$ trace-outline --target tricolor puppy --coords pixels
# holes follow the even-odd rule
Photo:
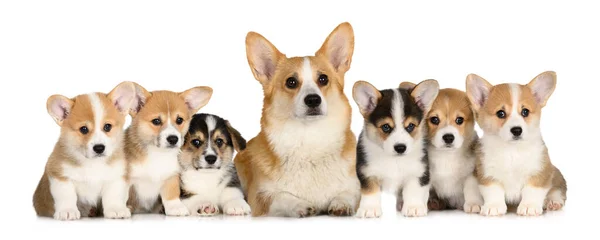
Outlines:
[[[355,169],[355,136],[350,129],[351,107],[343,91],[345,71],[349,70],[353,51],[354,39],[352,27],[347,23],[342,23],[331,33],[314,56],[296,57],[289,58],[280,52],[266,39],[257,33],[249,32],[246,39],[247,58],[253,74],[263,87],[264,99],[260,133],[248,142],[247,149],[237,155],[234,162],[254,216],[265,216],[307,217],[325,212],[334,215],[350,215],[354,213],[359,196],[359,185]]]
[[[437,95],[439,90],[439,83],[434,80],[426,80],[416,85],[411,91],[402,88],[379,90],[369,83],[364,81],[359,81],[354,84],[353,91],[353,97],[364,119],[364,127],[359,137],[357,148],[357,164],[356,168],[361,185],[361,198],[359,208],[357,212],[357,217],[378,217],[382,214],[381,201],[381,190],[389,191],[397,194],[398,209],[405,216],[423,216],[427,214],[427,204],[430,187],[429,167],[425,140],[427,133],[425,117]]]
[[[131,104],[135,96],[134,83],[124,81],[107,94],[98,92],[81,95],[71,98],[59,95],[52,95],[47,101],[47,109],[50,115],[61,128],[60,136],[47,162],[44,173],[34,193],[33,200],[34,209],[39,216],[53,217],[60,220],[74,220],[83,217],[103,216],[107,218],[127,218],[131,215],[130,211],[126,206],[128,186],[126,180],[126,163],[123,150],[123,126]]]
[[[439,91],[438,95],[426,117],[428,126],[427,137],[428,146],[427,148],[430,166],[431,189],[428,206],[430,210],[461,209],[469,213],[474,212],[479,213],[482,200],[479,192],[477,180],[474,175],[475,159],[474,146],[477,142],[478,136],[475,130],[475,121],[468,97],[465,92],[456,89],[446,88]],[[405,82],[409,89],[413,88],[414,84]]]
[[[556,76],[554,72],[548,71],[540,74],[527,84],[505,83],[494,86],[479,76],[471,74],[467,77],[466,86],[468,96],[476,113],[477,121],[484,134],[481,139],[477,154],[476,172],[484,202],[480,214],[493,216],[506,214],[507,204],[514,205],[518,204],[517,214],[530,216],[541,215],[544,209],[551,210],[560,210],[565,203],[567,187],[565,179],[559,170],[551,163],[547,148],[542,138],[540,127],[540,121],[542,110],[555,88],[556,82]]]
[[[141,86],[136,85],[136,99],[135,106],[130,113],[133,117],[131,125],[126,131],[126,141],[125,152],[129,167],[129,178],[132,185],[129,198],[128,205],[132,208],[134,213],[159,213],[164,209],[165,214],[171,216],[180,216],[189,215],[187,208],[180,200],[180,188],[179,179],[180,167],[178,159],[180,153],[180,149],[184,142],[183,138],[188,130],[191,118],[198,110],[207,104],[212,94],[212,89],[208,87],[195,87],[179,93],[165,90],[149,92]]]
[[[214,115],[206,114],[196,114],[192,118],[180,158],[180,163],[182,167],[181,178],[181,199],[192,215],[212,215],[217,214],[221,211],[228,215],[245,215],[251,212],[250,206],[246,202],[233,161],[234,150],[239,152],[245,149],[246,141],[237,130],[232,127],[228,121]]]

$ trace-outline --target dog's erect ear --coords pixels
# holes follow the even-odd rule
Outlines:
[[[353,87],[353,98],[359,108],[362,115],[367,118],[370,113],[374,110],[382,96],[379,90],[369,83],[365,81],[357,81]]]
[[[475,74],[468,74],[466,81],[466,92],[469,99],[474,110],[479,110],[486,102],[491,90],[493,86],[487,81],[481,77]]]
[[[545,106],[549,98],[555,90],[557,78],[555,72],[551,71],[548,71],[541,73],[528,83],[527,85],[531,90],[534,96],[536,101],[541,107]]]
[[[129,113],[131,117],[135,117],[143,107],[147,101],[148,98],[152,96],[152,94],[143,87],[135,82],[131,82],[133,85],[135,89],[135,95],[131,102],[130,107]]]
[[[264,86],[270,83],[275,73],[278,61],[285,56],[270,42],[264,37],[258,33],[254,32],[249,32],[246,37],[246,51],[248,63],[255,78]]]
[[[111,101],[114,106],[123,114],[128,114],[132,108],[132,104],[136,98],[136,90],[135,85],[131,82],[125,81],[116,86],[114,89],[109,92],[108,97]]]
[[[430,109],[439,92],[439,85],[438,81],[432,79],[428,79],[421,82],[415,86],[411,92],[411,96],[415,99],[416,104],[426,113],[429,112]]]
[[[353,54],[354,46],[354,34],[352,26],[347,22],[345,22],[338,25],[330,34],[325,41],[321,47],[316,53],[317,56],[325,56],[329,61],[337,72],[342,74],[346,72],[350,69]]]
[[[405,81],[405,82],[400,83],[399,87],[400,89],[404,89],[410,92],[416,87],[416,84],[414,83]]]
[[[246,141],[236,129],[231,126],[230,122],[226,120],[225,122],[227,127],[227,129],[230,134],[234,148],[238,153],[246,148]]]
[[[62,126],[63,121],[68,117],[74,104],[74,101],[68,98],[61,95],[51,95],[47,100],[47,110],[49,114],[59,126]]]
[[[202,86],[192,88],[178,94],[185,100],[185,102],[187,107],[189,111],[193,114],[197,113],[198,111],[208,103],[212,95],[213,91],[212,87]]]

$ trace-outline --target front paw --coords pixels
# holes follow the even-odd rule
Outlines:
[[[534,204],[520,204],[517,209],[517,214],[521,216],[540,216],[543,212],[542,205]]]
[[[429,210],[432,210],[437,211],[446,209],[447,206],[446,205],[444,201],[438,198],[430,198],[428,201],[427,205]]]
[[[506,214],[507,210],[507,205],[504,203],[500,203],[498,204],[485,204],[481,207],[480,214],[480,215],[487,216],[500,216]]]
[[[224,205],[224,213],[228,215],[237,216],[247,215],[251,213],[251,209],[249,205],[243,200],[239,199],[240,200],[235,200],[231,201]]]
[[[479,204],[473,203],[466,203],[463,205],[463,209],[465,213],[480,213],[481,210],[481,206]]]
[[[382,209],[380,205],[371,205],[367,206],[360,206],[358,210],[357,209],[356,217],[363,218],[379,218],[382,214]]]
[[[124,219],[129,218],[131,217],[131,213],[130,209],[126,207],[121,207],[123,208],[106,208],[103,213],[105,218],[114,219]]]
[[[75,220],[80,219],[81,215],[79,210],[76,208],[74,208],[70,209],[62,209],[54,212],[54,219],[61,220]]]
[[[168,216],[188,216],[189,214],[189,212],[185,205],[184,205],[180,202],[176,204],[171,204],[167,206],[165,206],[165,214]]]
[[[200,204],[200,205],[196,211],[197,214],[201,216],[211,216],[215,215],[219,213],[219,208],[216,204],[210,203],[203,203],[205,204]]]
[[[294,207],[290,213],[290,217],[302,218],[314,216],[317,214],[317,209],[313,206],[308,203],[299,203]]]
[[[350,216],[354,215],[354,208],[351,204],[346,201],[338,199],[334,199],[330,204],[328,208],[328,214],[334,216]]]
[[[402,209],[402,215],[408,217],[419,217],[426,216],[428,212],[428,209],[426,205],[405,205]]]

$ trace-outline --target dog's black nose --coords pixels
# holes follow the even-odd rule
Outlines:
[[[101,144],[96,144],[98,145],[94,145],[93,148],[94,152],[98,153],[96,154],[101,154],[103,153],[105,149],[105,145]]]
[[[401,154],[405,152],[406,150],[406,145],[404,144],[397,144],[394,146],[394,150],[398,153]]]
[[[319,95],[315,94],[310,94],[305,97],[304,101],[307,106],[312,108],[317,107],[321,104],[321,98]]]
[[[178,141],[179,140],[177,136],[173,135],[171,135],[167,137],[167,142],[172,145],[176,145]]]
[[[214,155],[207,155],[209,156],[205,156],[205,159],[207,163],[211,165],[215,163],[217,159],[218,158]]]
[[[510,129],[510,130],[513,135],[513,136],[518,137],[522,134],[522,128],[520,127],[514,127]]]
[[[455,138],[453,134],[446,134],[442,136],[442,138],[446,144],[450,144],[453,143],[453,142]]]

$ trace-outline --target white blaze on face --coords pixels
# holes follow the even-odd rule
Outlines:
[[[206,142],[207,146],[206,150],[203,154],[200,162],[200,166],[203,168],[208,168],[206,167],[212,166],[206,162],[206,156],[212,155],[217,157],[216,163],[212,164],[213,167],[219,167],[221,163],[221,159],[220,157],[213,148],[214,147],[218,147],[213,142],[211,133],[213,133],[216,128],[216,119],[212,116],[207,116],[205,120],[205,122],[207,126],[207,131]]]
[[[398,154],[393,147],[400,144],[404,144],[406,147],[406,151],[402,154],[409,154],[412,150],[414,141],[411,135],[405,130],[404,125],[404,103],[402,97],[400,93],[397,89],[393,89],[394,96],[392,100],[391,109],[392,118],[394,122],[395,126],[393,130],[384,143],[384,151],[388,153],[394,155]]]
[[[158,142],[159,140],[159,147],[163,148],[176,149],[178,150],[182,145],[183,144],[183,140],[181,134],[174,125],[175,124],[172,120],[174,116],[171,116],[170,110],[165,117],[167,118],[162,120],[165,127],[160,131]],[[168,141],[169,136],[174,136],[178,139],[177,143],[173,147]],[[169,104],[167,101],[167,105]]]
[[[326,115],[327,111],[327,103],[319,87],[315,81],[315,74],[312,68],[310,60],[307,56],[303,60],[303,65],[301,71],[302,84],[300,89],[295,99],[295,116],[301,118],[306,116],[306,113],[309,108],[306,105],[304,100],[308,95],[313,94],[317,94],[321,99],[321,103],[319,107],[322,115]]]
[[[522,132],[521,137],[525,138],[527,134],[527,127],[524,119],[521,113],[521,106],[520,102],[521,90],[519,84],[510,84],[510,89],[511,101],[512,105],[511,109],[507,109],[507,115],[510,115],[500,130],[500,134],[501,138],[507,141],[513,141],[513,135],[511,129],[515,127],[522,127]]]
[[[93,150],[94,146],[99,145],[97,146],[103,145],[105,149],[101,156],[110,156],[114,148],[115,143],[116,144],[114,139],[109,138],[104,130],[104,126],[106,123],[104,122],[105,114],[105,108],[99,97],[96,93],[91,93],[87,95],[90,101],[93,113],[94,121],[94,125],[93,132],[87,133],[92,135],[87,145],[86,152],[85,154],[87,158],[93,158],[99,155]]]

